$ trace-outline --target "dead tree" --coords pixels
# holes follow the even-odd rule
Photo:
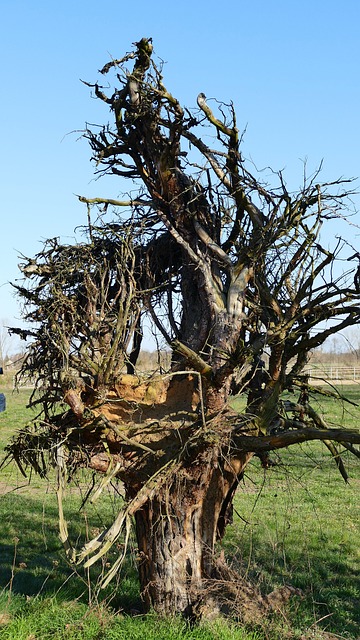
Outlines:
[[[127,179],[132,196],[122,199],[78,197],[88,208],[89,224],[84,242],[73,246],[61,245],[57,239],[49,240],[35,259],[23,259],[21,270],[27,282],[15,286],[25,305],[25,317],[35,328],[19,333],[31,339],[21,374],[32,377],[36,386],[31,402],[40,409],[35,429],[25,430],[9,450],[22,467],[30,464],[43,474],[45,461],[37,452],[50,448],[58,471],[61,535],[71,562],[95,563],[135,520],[141,590],[146,607],[165,613],[180,612],[188,616],[197,616],[206,604],[204,585],[215,584],[220,572],[213,552],[229,521],[234,493],[251,456],[312,439],[324,440],[346,478],[334,441],[359,456],[360,433],[329,428],[311,405],[313,390],[303,372],[311,351],[332,335],[360,321],[359,288],[353,284],[358,268],[356,255],[345,273],[338,269],[338,258],[348,257],[346,244],[339,239],[331,251],[320,240],[320,229],[330,219],[345,215],[350,186],[343,180],[320,185],[317,174],[307,179],[298,193],[290,193],[281,172],[272,176],[277,185],[269,187],[251,174],[242,155],[234,106],[215,103],[215,112],[200,92],[194,111],[185,110],[164,85],[161,70],[154,62],[151,39],[143,39],[120,60],[113,60],[100,71],[104,77],[114,72],[118,86],[110,91],[98,83],[91,85],[96,97],[109,108],[114,124],[85,130],[99,173]],[[111,527],[77,551],[71,544],[60,506],[67,470],[88,466],[103,475],[100,488],[116,476],[125,484],[127,504]],[[146,316],[172,353],[170,370],[144,375],[136,368]],[[247,406],[242,414],[235,413],[228,404],[233,394],[244,394]],[[294,399],[283,401],[283,393],[290,390]],[[108,575],[109,579],[119,569],[121,558]]]

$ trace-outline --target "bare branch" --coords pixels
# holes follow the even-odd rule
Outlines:
[[[259,452],[263,452],[280,449],[292,445],[314,440],[327,441],[335,441],[341,443],[356,444],[360,444],[360,433],[343,429],[317,429],[305,428],[288,431],[284,431],[278,434],[260,437],[236,435],[234,439],[236,446],[246,451]]]

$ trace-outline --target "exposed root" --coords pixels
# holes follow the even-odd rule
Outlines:
[[[288,585],[279,588],[267,595],[262,595],[258,588],[246,580],[235,571],[227,566],[222,557],[215,561],[212,578],[206,581],[205,588],[202,593],[197,613],[202,618],[211,619],[221,615],[237,619],[244,623],[258,623],[272,612],[282,610],[292,596],[303,597],[301,590]]]

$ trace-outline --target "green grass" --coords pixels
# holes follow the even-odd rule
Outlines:
[[[360,518],[360,461],[346,451],[343,456],[350,483],[345,484],[327,450],[322,443],[312,443],[296,446],[271,455],[278,465],[268,470],[263,470],[258,459],[254,458],[247,470],[246,477],[236,496],[234,524],[229,528],[224,544],[227,556],[236,565],[246,569],[247,574],[267,592],[277,585],[289,584],[302,590],[305,598],[293,602],[288,614],[293,632],[314,625],[322,619],[321,627],[345,637],[359,639],[360,619]],[[322,400],[322,412],[329,425],[359,428],[360,409],[347,404],[338,404],[328,397]],[[342,389],[343,394],[355,402],[360,400],[360,388],[355,386]]]
[[[0,636],[2,640],[81,640],[241,640],[260,640],[260,636],[255,632],[247,632],[234,625],[216,622],[193,629],[183,621],[178,619],[165,620],[153,615],[132,617],[114,613],[103,607],[94,607],[90,608],[85,605],[74,602],[67,602],[66,606],[54,598],[34,598],[14,604],[14,599],[10,607],[0,599],[0,609],[5,606],[8,615],[7,622],[0,631]]]
[[[300,630],[315,624],[318,620],[323,619],[323,628],[355,638],[360,627],[360,564],[359,545],[360,535],[359,508],[359,471],[349,459],[347,465],[351,479],[348,487],[337,473],[327,455],[323,457],[320,445],[300,447],[280,454],[278,458],[279,466],[267,471],[262,470],[256,460],[248,467],[247,476],[236,497],[234,522],[228,530],[224,545],[227,557],[266,593],[278,586],[289,584],[302,590],[304,599],[295,599],[288,614],[292,629]]]
[[[273,454],[279,465],[265,471],[257,458],[252,461],[236,496],[234,521],[221,545],[230,563],[267,593],[278,586],[289,584],[302,590],[304,598],[294,597],[290,604],[261,627],[244,629],[237,625],[218,621],[192,630],[178,620],[165,621],[156,616],[132,615],[140,606],[136,568],[130,557],[120,581],[103,592],[97,590],[98,578],[107,568],[103,565],[91,569],[91,575],[81,569],[76,575],[66,561],[57,528],[57,510],[52,480],[43,481],[34,476],[31,486],[13,466],[2,469],[0,478],[0,638],[16,640],[75,639],[186,639],[265,640],[280,638],[320,638],[321,629],[345,638],[359,639],[360,617],[360,560],[359,551],[360,529],[359,516],[360,462],[346,453],[344,459],[350,479],[349,485],[345,484],[323,445],[313,443]],[[80,538],[87,526],[89,534],[111,520],[119,505],[120,497],[113,493],[95,507],[80,511],[81,498],[75,491],[66,503],[72,539]],[[15,430],[26,422],[30,413],[25,407],[28,391],[23,390],[17,395],[7,391],[7,411],[0,415],[0,451]],[[352,427],[359,425],[360,409],[337,405],[330,399],[324,399],[327,422]],[[360,400],[360,387],[348,387],[347,394],[354,400]],[[104,562],[116,558],[116,550]]]

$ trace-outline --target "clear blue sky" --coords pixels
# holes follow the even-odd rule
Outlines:
[[[323,180],[359,176],[360,119],[360,2],[356,0],[280,0],[230,0],[226,3],[201,0],[166,1],[78,0],[55,2],[48,0],[1,0],[0,44],[1,54],[1,189],[0,318],[12,321],[21,314],[7,282],[18,279],[19,252],[31,256],[41,249],[40,239],[56,236],[71,240],[75,227],[85,222],[85,210],[73,194],[98,195],[117,194],[117,183],[95,182],[87,143],[72,131],[81,130],[86,122],[105,123],[109,117],[105,106],[90,98],[90,91],[79,79],[95,82],[98,71],[111,57],[121,57],[141,36],[153,37],[155,52],[166,61],[164,76],[168,87],[187,107],[195,106],[198,93],[236,103],[239,128],[247,126],[244,153],[260,167],[283,169],[291,187],[295,188],[302,182],[302,161],[307,157],[309,169],[315,169],[324,158]],[[360,243],[355,229],[353,242]]]

